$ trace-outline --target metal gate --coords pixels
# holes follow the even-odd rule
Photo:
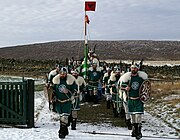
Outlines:
[[[28,81],[18,82],[0,82],[0,124],[19,125],[27,125],[27,127],[34,127],[34,80],[26,80]]]

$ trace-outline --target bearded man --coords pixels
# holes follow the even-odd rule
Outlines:
[[[74,97],[75,92],[77,92],[78,88],[75,77],[70,74],[68,74],[67,69],[68,68],[62,67],[58,75],[56,75],[53,79],[54,88],[56,97],[56,104],[55,108],[57,112],[60,116],[60,123],[59,138],[65,138],[65,136],[69,134],[67,125],[68,123],[68,117],[70,116],[72,107],[71,108],[72,102],[75,100],[71,97]]]
[[[144,72],[143,71],[139,71],[139,68],[137,64],[133,65],[130,68],[131,71],[124,74],[123,77],[124,77],[122,80],[122,85],[127,84],[127,87],[125,87],[126,92],[127,90],[128,96],[128,113],[130,114],[132,125],[132,137],[136,137],[136,139],[138,139],[142,138],[141,128],[142,122],[142,114],[144,114],[144,103],[141,101],[140,96],[140,89],[143,82],[148,79],[148,75]]]

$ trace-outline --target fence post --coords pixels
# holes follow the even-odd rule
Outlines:
[[[28,96],[27,103],[27,127],[30,128],[34,127],[34,80],[30,79],[28,79],[27,82],[27,98]]]

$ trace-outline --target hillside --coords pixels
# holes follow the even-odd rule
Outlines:
[[[148,41],[136,40],[132,41],[128,40],[130,41],[89,41],[89,48],[93,49],[95,45],[95,51],[98,56],[101,60],[113,59],[114,60],[131,60],[133,59],[138,60],[142,59],[149,60],[157,60],[155,61],[164,60],[180,60],[180,41]],[[65,58],[69,58],[73,57],[76,59],[81,59],[83,56],[84,41],[59,41],[57,42],[41,43],[18,46],[14,46],[10,47],[0,48],[0,58],[20,59],[21,60],[27,59],[38,60],[64,60]]]

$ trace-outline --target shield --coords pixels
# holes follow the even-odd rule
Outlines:
[[[144,103],[146,103],[150,98],[151,86],[151,82],[149,80],[145,80],[142,84],[139,90],[140,100]]]

